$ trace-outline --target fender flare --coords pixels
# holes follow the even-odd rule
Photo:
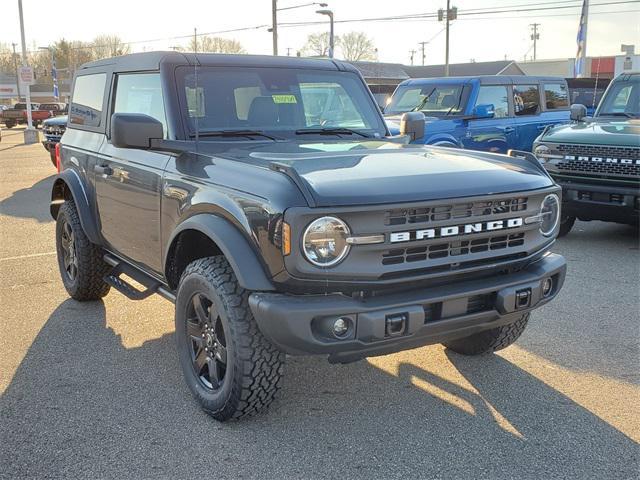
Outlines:
[[[449,144],[457,148],[464,148],[459,140],[452,136],[444,135],[446,136],[438,135],[439,136],[434,136],[428,139],[425,143],[426,145],[439,146],[444,146],[443,143]]]
[[[166,274],[169,263],[169,255],[179,234],[186,230],[196,230],[205,235],[215,243],[229,262],[241,286],[247,290],[254,291],[274,291],[275,289],[267,274],[264,266],[255,250],[240,230],[229,221],[217,215],[208,213],[201,213],[191,217],[179,224],[172,234],[165,251],[164,261]]]
[[[87,193],[81,179],[76,171],[72,169],[67,169],[56,176],[52,189],[51,195],[50,212],[53,219],[56,221],[59,209],[65,198],[65,191],[67,188],[73,199],[80,218],[80,222],[83,229],[89,240],[95,244],[101,244],[98,226],[95,217],[92,212]]]

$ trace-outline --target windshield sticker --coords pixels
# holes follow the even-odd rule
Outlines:
[[[272,97],[274,103],[277,104],[296,104],[297,102],[295,95],[291,94],[273,94]]]

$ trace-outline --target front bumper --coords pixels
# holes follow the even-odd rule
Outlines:
[[[598,185],[573,181],[558,177],[553,177],[562,188],[563,192],[563,199],[562,210],[563,214],[585,220],[598,220],[622,223],[637,223],[639,218],[640,196],[640,188],[632,186],[625,187],[608,185],[604,183]]]
[[[561,255],[547,254],[518,272],[493,276],[479,280],[462,281],[448,285],[358,299],[340,294],[314,295],[291,295],[279,293],[252,293],[249,299],[249,305],[263,334],[282,351],[291,354],[327,354],[331,362],[349,362],[369,356],[381,355],[464,337],[513,322],[526,313],[546,303],[557,295],[563,284],[566,271],[566,261]],[[338,318],[348,319],[349,330],[338,338],[332,332],[332,326]],[[542,295],[542,283],[547,278],[553,278],[553,287],[547,297]]]
[[[42,141],[42,144],[47,151],[50,152],[54,150],[55,149],[55,145],[60,142],[60,137],[45,137],[45,140]]]

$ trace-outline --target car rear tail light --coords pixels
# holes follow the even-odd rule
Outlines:
[[[60,147],[61,147],[60,143],[57,143],[55,146],[55,155],[57,172],[60,173],[61,171],[61,166]]]

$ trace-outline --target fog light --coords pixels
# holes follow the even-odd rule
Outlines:
[[[551,294],[553,287],[553,280],[552,278],[548,278],[544,280],[542,287],[542,293],[543,297],[547,297]]]
[[[339,318],[334,322],[333,327],[333,332],[335,336],[340,337],[344,335],[348,332],[350,323],[349,319],[345,318]]]

